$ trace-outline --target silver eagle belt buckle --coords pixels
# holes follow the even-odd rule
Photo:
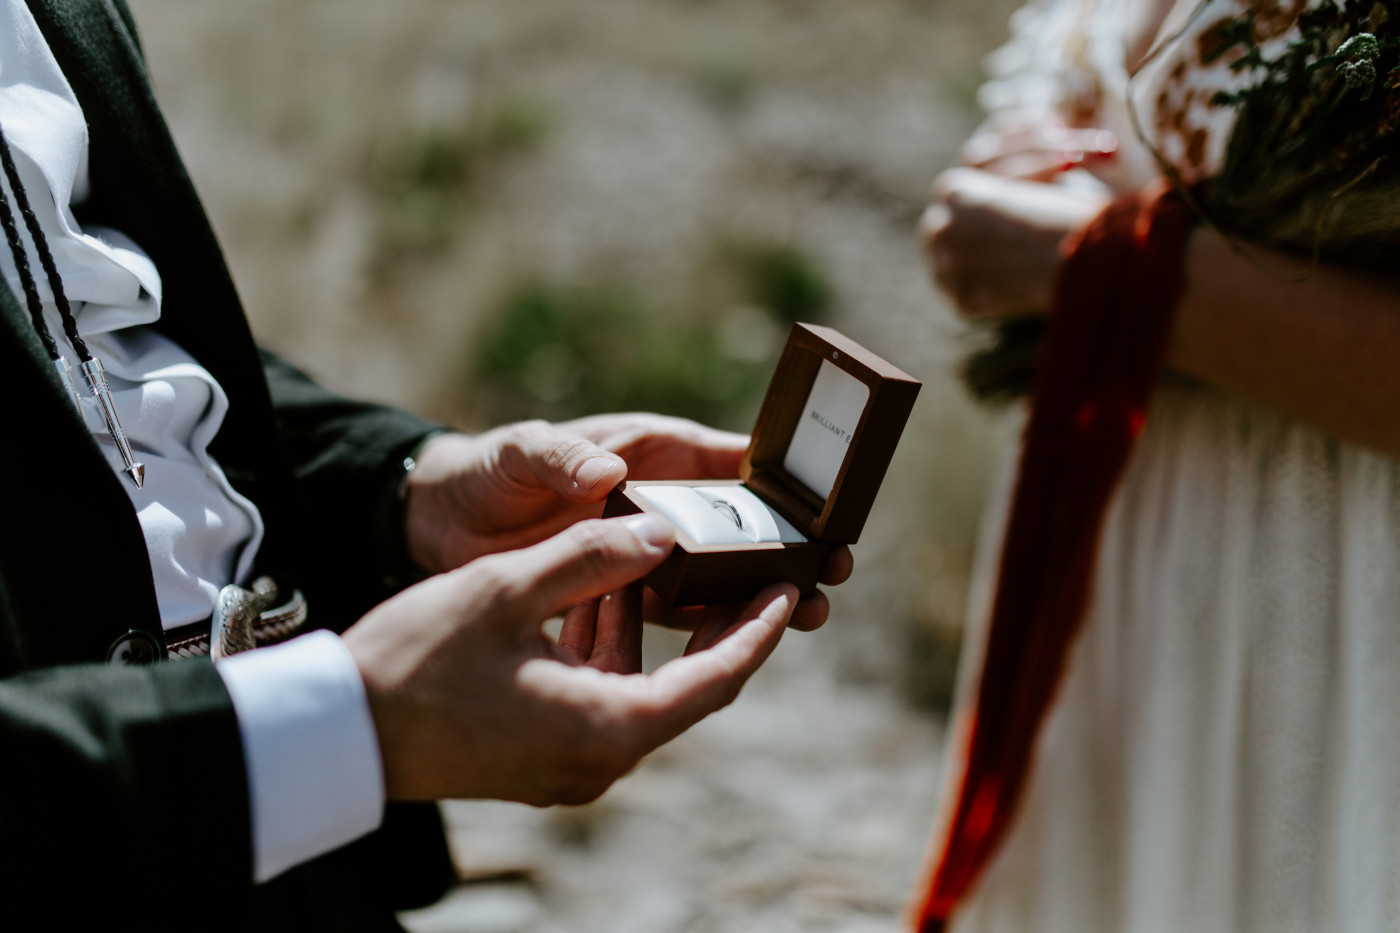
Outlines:
[[[305,624],[308,613],[307,601],[301,591],[293,587],[281,587],[271,576],[261,576],[246,587],[230,585],[223,587],[217,597],[208,632],[195,634],[167,644],[167,658],[172,659],[211,656],[214,661],[257,647],[278,642],[292,636]]]
[[[210,654],[215,662],[225,657],[285,638],[302,626],[307,618],[306,600],[300,590],[293,589],[289,596],[283,597],[275,580],[267,576],[256,578],[248,588],[233,585],[225,586],[219,593],[212,616],[210,638]]]

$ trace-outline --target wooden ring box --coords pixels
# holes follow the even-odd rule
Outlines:
[[[671,606],[746,601],[772,583],[791,582],[804,594],[812,592],[834,547],[857,542],[922,383],[830,328],[797,323],[792,327],[736,479],[710,480],[629,481],[619,486],[607,499],[605,518],[645,512],[666,516],[648,496],[647,487],[744,487],[794,527],[806,540],[786,543],[776,540],[714,544],[700,543],[677,521],[674,552],[643,581]]]

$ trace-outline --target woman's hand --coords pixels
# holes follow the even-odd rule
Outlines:
[[[1006,177],[980,169],[959,167],[944,172],[933,182],[932,203],[921,219],[920,229],[936,280],[967,320],[984,320],[1046,312],[1065,237],[1086,225],[1107,203],[1107,196],[1066,186]]]
[[[1118,150],[1118,140],[1112,132],[1097,128],[1069,128],[1060,123],[1035,120],[1027,122],[1016,122],[980,130],[967,140],[962,149],[962,164],[1008,178],[1048,182],[1070,171],[1083,168],[1091,172],[1112,159]]]

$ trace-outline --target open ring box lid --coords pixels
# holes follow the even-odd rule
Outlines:
[[[793,325],[759,415],[737,479],[705,480],[628,481],[610,495],[604,513],[608,517],[643,512],[662,514],[675,524],[677,544],[671,554],[644,582],[671,606],[748,600],[770,583],[791,582],[804,594],[813,591],[833,547],[857,542],[922,383],[833,329],[800,323]],[[712,502],[715,510],[705,514],[744,525],[737,509],[722,497],[725,487],[736,487],[734,501],[749,501],[745,489],[791,526],[783,539],[702,544],[703,535],[657,505],[663,493],[684,492],[689,486]]]

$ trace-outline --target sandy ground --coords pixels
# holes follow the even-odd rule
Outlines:
[[[818,638],[790,638],[735,704],[658,753],[590,808],[538,812],[500,803],[456,803],[446,809],[460,866],[483,876],[506,873],[512,880],[466,886],[438,907],[406,918],[413,931],[697,931],[856,931],[889,929],[907,897],[923,848],[934,799],[941,728],[936,716],[914,713],[885,691],[840,683],[827,646]]]
[[[467,428],[484,418],[461,389],[461,362],[506,288],[526,277],[565,283],[621,281],[665,313],[745,316],[709,287],[707,268],[717,243],[746,238],[791,244],[818,261],[835,294],[828,321],[926,381],[925,390],[859,547],[857,578],[833,594],[833,620],[820,634],[789,637],[737,703],[657,754],[592,807],[550,812],[491,802],[447,804],[454,853],[473,879],[437,908],[403,918],[414,932],[891,930],[914,880],[936,802],[942,720],[976,527],[999,427],[965,401],[950,373],[964,345],[960,328],[928,283],[913,231],[928,183],[973,125],[978,60],[1000,35],[1011,3],[964,0],[532,0],[132,0],[162,101],[224,244],[259,336],[343,391],[407,405]],[[469,177],[424,206],[382,182],[400,141],[441,139],[478,145]],[[652,664],[680,649],[665,632],[651,641]],[[740,332],[758,354],[777,352],[759,327]]]

